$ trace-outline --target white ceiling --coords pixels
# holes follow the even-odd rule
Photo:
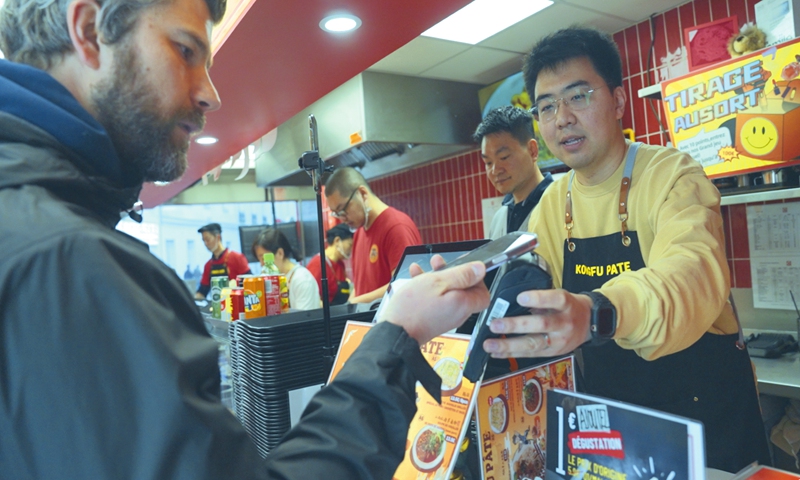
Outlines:
[[[523,57],[537,41],[549,33],[574,24],[592,26],[609,33],[615,33],[638,23],[652,15],[666,11],[687,2],[683,0],[555,0],[554,4],[542,11],[473,46],[449,41],[420,36],[372,66],[370,70],[414,76],[450,80],[487,85],[520,71]]]

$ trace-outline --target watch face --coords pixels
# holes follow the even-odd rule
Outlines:
[[[615,332],[616,322],[616,316],[613,307],[604,306],[596,310],[596,335],[601,338],[609,338],[613,336]]]

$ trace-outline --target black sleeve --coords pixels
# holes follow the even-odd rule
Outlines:
[[[210,290],[210,285],[204,285],[200,284],[197,290],[197,292],[201,294],[205,297],[207,296]]]
[[[268,458],[269,477],[277,479],[311,478],[330,480],[374,479],[390,479],[403,458],[409,424],[416,411],[415,384],[421,378],[428,389],[440,392],[440,380],[421,354],[419,344],[400,327],[383,321],[373,328],[333,381],[312,398],[297,426],[290,431],[279,446],[271,452]]]

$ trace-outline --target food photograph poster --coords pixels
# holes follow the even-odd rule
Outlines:
[[[800,137],[797,133],[797,126],[800,122],[800,38],[723,62],[699,71],[662,83],[662,100],[671,141],[676,148],[689,154],[702,164],[707,175],[711,178],[721,177],[779,168],[800,162]]]
[[[573,356],[520,370],[498,378],[484,381],[478,393],[476,412],[483,479],[504,480],[543,479],[545,475],[546,431],[546,391],[555,388],[575,390]]]
[[[468,427],[478,387],[463,376],[463,364],[470,336],[454,334],[437,337],[421,346],[422,354],[442,379],[442,403],[440,404],[418,383],[416,388],[417,402],[417,412],[410,425],[405,456],[392,478],[399,480],[449,480],[457,457],[457,453]],[[358,346],[373,324],[354,322],[347,322],[328,383],[335,377]]]

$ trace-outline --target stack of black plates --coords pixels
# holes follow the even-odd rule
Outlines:
[[[323,383],[327,380],[330,368],[324,358],[325,328],[321,309],[232,322],[229,328],[231,373],[235,413],[256,444],[261,455],[265,457],[271,449],[275,447],[290,427],[289,391]],[[373,312],[355,314],[353,306],[331,307],[331,336],[335,355],[346,320],[370,321]]]

